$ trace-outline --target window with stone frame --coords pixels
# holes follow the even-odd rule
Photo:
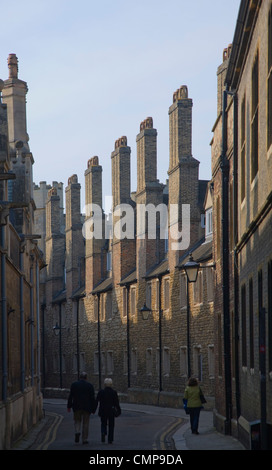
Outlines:
[[[164,310],[168,310],[170,305],[170,280],[169,278],[165,278],[164,281]]]
[[[152,375],[152,348],[148,348],[146,351],[146,372],[148,376]]]
[[[152,296],[152,286],[151,282],[148,282],[146,286],[146,305],[150,310],[152,306],[152,304],[151,306]]]
[[[187,277],[185,273],[180,273],[180,279],[179,277],[180,283],[180,308],[188,307],[187,306]]]
[[[137,375],[137,348],[132,348],[131,353],[131,372],[133,375]]]
[[[205,269],[206,278],[207,292],[207,302],[213,302],[214,298],[214,271],[213,267],[208,267],[210,268]]]
[[[267,62],[268,66],[267,75],[267,150],[269,149],[272,143],[272,5],[271,5],[268,17],[268,58]]]
[[[242,342],[242,366],[246,367],[247,365],[247,323],[246,318],[247,314],[246,309],[246,285],[244,284],[241,289],[241,322]]]
[[[194,284],[194,302],[197,304],[199,304],[203,302],[203,274],[202,270],[199,270],[196,282]]]
[[[127,301],[127,289],[125,286],[122,291],[123,299],[123,311],[122,309],[123,317],[126,318],[127,316],[127,306],[128,308]]]
[[[98,322],[98,296],[94,296],[93,302],[93,306],[94,320],[96,322]]]
[[[180,375],[183,376],[188,376],[188,362],[187,347],[185,346],[181,347],[180,348]]]
[[[208,345],[208,363],[209,377],[212,378],[215,376],[215,358],[214,349],[214,345],[212,344],[213,345]]]
[[[130,290],[130,312],[133,317],[136,313],[136,287],[131,287]]]
[[[242,203],[245,198],[246,194],[246,100],[245,95],[244,95],[241,106],[241,160],[240,158],[241,166],[240,172],[241,176],[241,201]]]
[[[163,350],[163,372],[165,376],[169,376],[170,374],[170,349],[168,347],[164,347]]]
[[[106,295],[106,320],[108,320],[112,318],[112,293],[110,290]]]
[[[104,322],[106,317],[106,301],[107,293],[104,293],[100,295],[100,306],[99,304],[100,310],[99,312],[100,316],[100,321]]]
[[[113,353],[113,352],[114,351],[107,351],[106,359],[107,365],[106,363],[107,369],[107,373],[108,375],[112,375],[114,371]]]
[[[252,183],[258,173],[259,159],[259,105],[259,52],[258,50],[253,64],[252,75],[252,79],[251,102],[251,181]]]

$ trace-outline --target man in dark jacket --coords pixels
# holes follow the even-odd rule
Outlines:
[[[95,412],[96,407],[94,389],[93,385],[87,381],[87,376],[86,372],[82,372],[78,381],[72,383],[68,399],[67,408],[68,412],[70,412],[72,407],[74,413],[75,435],[75,442],[79,442],[81,427],[82,423],[82,440],[83,444],[87,444],[88,440],[89,422],[90,414]]]
[[[107,424],[108,426],[108,443],[113,443],[114,432],[115,416],[121,415],[121,409],[119,403],[119,399],[116,391],[112,387],[112,378],[106,378],[104,382],[105,388],[99,391],[96,400],[96,407],[99,402],[99,409],[98,414],[101,419],[101,438],[102,442],[105,442],[105,437],[107,434]],[[114,409],[116,410],[117,414],[115,415]]]

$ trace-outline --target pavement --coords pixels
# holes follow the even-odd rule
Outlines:
[[[244,446],[236,439],[232,436],[224,435],[216,431],[213,425],[213,411],[202,410],[200,414],[199,427],[199,436],[191,433],[189,418],[185,413],[183,409],[166,408],[155,406],[134,404],[130,403],[121,403],[122,411],[130,411],[152,415],[162,415],[176,418],[173,426],[163,431],[162,436],[168,434],[173,439],[176,450],[180,450],[184,451],[189,450],[245,450]],[[58,399],[44,399],[44,405],[58,402],[60,405],[60,415],[46,413],[43,419],[29,431],[29,433],[16,443],[12,450],[28,450],[38,438],[49,432],[50,427],[57,429],[58,423],[62,419],[61,410],[63,410],[64,400]],[[52,438],[56,438],[57,430]]]

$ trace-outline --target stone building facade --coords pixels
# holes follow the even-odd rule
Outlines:
[[[76,174],[71,177],[65,190],[66,205],[65,230],[62,222],[64,218],[60,182],[48,187],[44,182],[34,186],[34,197],[40,212],[38,230],[44,234],[41,241],[47,266],[44,289],[41,295],[43,326],[43,382],[45,393],[56,393],[56,389],[67,389],[78,376],[80,370],[85,369],[98,391],[107,375],[111,376],[118,391],[129,399],[149,403],[182,407],[182,394],[188,379],[188,356],[192,374],[198,376],[212,407],[214,392],[213,286],[212,231],[206,234],[204,226],[205,210],[212,211],[210,188],[207,181],[199,180],[199,163],[192,155],[192,103],[185,85],[173,94],[173,102],[169,109],[169,134],[170,150],[168,180],[165,185],[157,180],[157,131],[150,116],[142,122],[137,137],[137,188],[135,193],[131,193],[131,151],[125,135],[116,140],[111,156],[112,178],[112,212],[106,215],[102,207],[102,168],[96,155],[88,160],[85,175],[85,199],[86,214],[80,215],[80,188]],[[201,266],[197,283],[189,286],[190,314],[187,308],[187,283],[183,266],[189,258],[190,251]],[[99,236],[89,236],[95,227]],[[150,208],[150,213],[141,212],[142,208]],[[46,200],[40,195],[48,191]],[[188,332],[190,339],[188,355]]]
[[[215,423],[218,429],[238,435],[247,448],[272,448],[272,390],[271,386],[272,316],[271,303],[272,281],[272,244],[271,240],[272,214],[271,196],[272,184],[271,138],[272,134],[271,70],[272,62],[272,4],[270,0],[260,1],[242,1],[240,7],[232,48],[225,49],[223,63],[218,70],[218,116],[213,130],[212,153],[213,210],[214,214],[214,260],[216,264],[215,291],[215,319],[216,371]]]
[[[42,254],[37,244],[37,236],[34,230],[34,214],[35,206],[33,198],[32,166],[34,162],[32,154],[29,148],[26,124],[26,102],[27,84],[18,78],[18,60],[14,53],[8,56],[9,79],[0,82],[0,220],[1,238],[0,245],[1,267],[1,309],[0,326],[1,330],[0,395],[0,449],[8,449],[42,417],[42,399],[40,377],[40,307],[39,276],[44,264]]]

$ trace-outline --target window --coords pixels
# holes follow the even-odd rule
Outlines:
[[[202,360],[201,347],[199,346],[195,347],[194,346],[193,355],[193,363],[194,375],[196,375],[198,377],[199,381],[202,381]]]
[[[218,313],[218,318],[217,316],[218,321],[218,325],[217,329],[218,335],[218,375],[221,376],[223,371],[222,364],[223,355],[222,352],[222,317],[221,313]]]
[[[212,208],[211,208],[206,211],[205,229],[205,233],[206,237],[212,234],[213,229],[212,224]]]
[[[123,317],[125,318],[127,315],[127,291],[126,287],[124,288],[123,289]]]
[[[254,319],[253,298],[253,281],[252,277],[249,281],[249,323],[250,329],[249,327],[250,343],[250,368],[253,369],[254,367]]]
[[[136,288],[134,287],[130,289],[130,308],[131,314],[132,316],[136,314]]]
[[[134,347],[131,351],[131,373],[135,375],[137,375],[137,349],[135,348]]]
[[[109,375],[113,374],[114,369],[113,358],[113,352],[111,351],[107,351],[107,374],[109,374]]]
[[[98,320],[98,298],[96,295],[94,298],[94,306],[93,304],[94,312],[94,321],[97,322]]]
[[[210,378],[214,377],[215,373],[215,360],[214,349],[214,345],[209,345],[208,348],[208,362],[209,376]]]
[[[94,374],[98,374],[99,372],[99,354],[100,353],[96,352],[94,354]]]
[[[268,264],[268,350],[269,358],[268,356],[269,366],[269,372],[271,372],[272,370],[272,260],[270,260]]]
[[[187,347],[181,347],[180,350],[180,372],[181,376],[188,376],[188,364],[187,351]]]
[[[146,351],[146,369],[147,375],[152,375],[152,349],[150,348],[149,347]]]
[[[164,346],[163,353],[163,369],[164,375],[165,375],[169,376],[170,372],[170,352],[169,348],[165,347]]]
[[[267,99],[268,103],[267,104],[267,149],[270,149],[269,148],[272,143],[272,8],[271,6],[268,18],[268,63],[267,90]]]
[[[194,302],[198,304],[202,303],[203,301],[203,272],[201,271],[198,272],[197,280],[194,284]]]
[[[151,291],[152,287],[151,282],[148,282],[146,286],[146,305],[150,310],[151,308]]]
[[[168,278],[164,280],[164,308],[165,310],[169,309],[170,295],[170,282]]]
[[[182,273],[180,275],[180,308],[188,307],[187,306],[187,278],[186,274]]]
[[[112,292],[108,292],[106,295],[106,318],[107,320],[111,318],[112,318]]]
[[[128,373],[128,357],[127,350],[125,350],[123,354],[123,365],[124,375],[127,375]]]
[[[246,129],[245,108],[245,96],[244,96],[241,107],[241,201],[242,203],[245,198],[246,179],[245,177],[246,165],[245,161],[246,151]]]
[[[102,375],[105,375],[106,373],[106,355],[104,351],[102,351],[101,354],[101,371]]]
[[[205,271],[206,275],[207,291],[207,301],[209,302],[213,302],[214,298],[214,271],[212,267],[211,268],[207,268]]]
[[[102,293],[100,297],[100,321],[105,321],[106,313],[106,298],[107,294],[106,293]]]
[[[155,290],[156,288],[155,297],[155,309],[158,310],[159,310],[160,302],[160,283],[158,279],[156,279],[155,284]]]
[[[220,258],[221,250],[221,243],[220,245],[221,239],[221,219],[220,200],[218,195],[216,203],[216,226],[215,230],[216,234],[216,245],[217,251],[216,249],[217,257],[218,258]]]
[[[244,284],[241,289],[241,312],[242,318],[241,318],[242,338],[242,366],[246,367],[247,365],[247,342],[246,327],[247,329],[246,320],[246,287]]]
[[[259,53],[257,52],[252,71],[252,97],[251,101],[252,105],[251,114],[251,181],[252,183],[258,171],[258,149],[259,145],[258,138],[259,116],[259,57]]]
[[[112,252],[110,251],[108,252],[107,253],[107,271],[111,271],[112,269]]]

